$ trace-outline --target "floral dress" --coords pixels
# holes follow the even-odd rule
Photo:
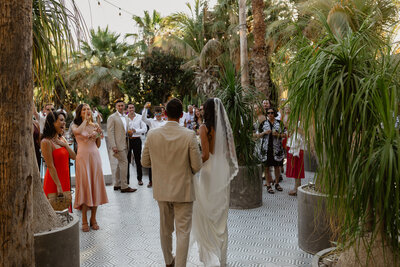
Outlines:
[[[268,166],[283,166],[283,160],[285,155],[282,143],[282,138],[277,136],[273,136],[272,132],[269,134],[265,134],[262,138],[259,156],[260,160],[264,165]],[[282,128],[279,120],[275,120],[272,124],[269,120],[265,120],[259,127],[263,129],[259,132],[264,132],[269,130],[273,131],[274,130],[280,134],[286,133],[286,130]]]

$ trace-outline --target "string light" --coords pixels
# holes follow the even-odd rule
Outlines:
[[[118,12],[119,16],[122,16],[122,12],[124,12],[132,16],[134,15],[133,13],[125,9],[120,7],[113,3],[108,0],[102,0],[106,3],[107,3],[112,6],[116,8],[118,8],[119,12],[119,14]],[[100,7],[100,0],[98,0],[98,4]]]

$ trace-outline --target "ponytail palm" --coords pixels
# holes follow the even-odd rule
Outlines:
[[[321,187],[329,196],[330,206],[339,217],[339,227],[341,234],[339,241],[342,245],[351,245],[365,237],[367,233],[373,233],[373,239],[377,236],[383,237],[383,244],[388,244],[394,254],[398,257],[400,252],[400,138],[399,129],[395,127],[399,104],[400,82],[399,61],[391,52],[390,46],[376,38],[370,38],[370,30],[374,25],[373,21],[367,20],[355,31],[350,27],[338,34],[331,31],[332,28],[326,22],[327,36],[313,46],[305,39],[302,47],[292,61],[289,70],[289,98],[292,121],[296,121],[299,116],[309,134],[308,138],[314,144],[320,165],[316,178]],[[374,241],[368,240],[369,246]]]
[[[64,84],[60,74],[63,64],[67,63],[70,53],[74,50],[73,39],[72,24],[78,33],[82,20],[73,0],[68,1],[75,11],[69,10],[63,2],[52,0],[33,0],[32,4],[33,24],[33,51],[32,55],[35,86],[39,88],[37,97],[39,98],[39,101],[54,101],[55,93],[55,85],[57,81]]]

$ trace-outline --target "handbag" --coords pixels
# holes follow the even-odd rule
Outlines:
[[[72,196],[70,191],[64,191],[62,195],[52,194],[50,195],[49,193],[49,202],[55,211],[61,211],[69,208],[69,207],[72,203]]]

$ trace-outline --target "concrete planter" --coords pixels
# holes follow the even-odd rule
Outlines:
[[[312,262],[312,267],[319,267],[319,263],[320,259],[324,257],[327,254],[336,249],[336,247],[331,247],[326,249],[325,249],[316,253],[313,257]]]
[[[249,177],[248,168],[245,166],[239,166],[239,171],[236,177],[231,181],[230,188],[230,208],[237,209],[249,209],[256,208],[262,206],[262,191],[263,187],[262,182],[262,169],[260,164],[256,169],[255,172],[256,177]]]
[[[304,185],[298,188],[297,198],[298,200],[298,244],[301,249],[309,253],[314,254],[324,249],[331,247],[331,243],[332,233],[330,228],[326,210],[326,195],[318,193],[310,192],[303,189],[309,185]]]
[[[318,166],[318,162],[316,157],[310,152],[308,151],[304,151],[304,170],[310,172],[316,172]]]
[[[35,266],[40,267],[55,267],[53,266],[62,267],[79,267],[80,265],[79,229],[79,219],[75,214],[70,214],[73,219],[67,226],[51,231],[43,233],[34,234],[35,263]]]

